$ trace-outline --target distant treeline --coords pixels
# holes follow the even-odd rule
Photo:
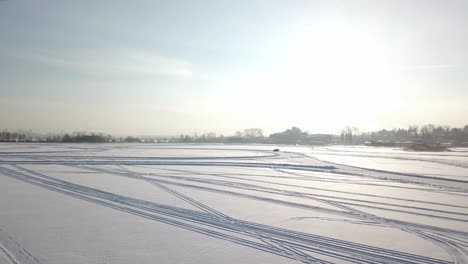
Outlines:
[[[468,146],[468,125],[466,125],[462,128],[453,128],[449,126],[444,126],[431,124],[427,124],[420,127],[416,125],[409,126],[408,128],[397,128],[389,130],[385,129],[377,131],[360,133],[359,129],[354,127],[347,127],[343,129],[340,135],[339,142],[351,144],[358,144],[367,141],[374,141],[381,140],[397,142],[409,141],[429,143],[449,143],[454,146]]]
[[[323,134],[310,134],[296,127],[293,127],[282,132],[271,134],[268,136],[264,136],[262,129],[256,128],[250,128],[243,131],[237,131],[233,136],[226,136],[222,135],[218,136],[214,133],[208,133],[200,135],[196,134],[192,136],[183,134],[178,138],[171,139],[177,142],[192,143],[214,142],[215,143],[246,143],[269,144],[301,144],[305,145],[316,144],[329,144],[333,143],[333,135]]]
[[[181,135],[178,137],[169,138],[170,142],[197,143],[209,142],[218,143],[260,143],[283,144],[317,145],[336,144],[362,144],[368,141],[376,141],[380,140],[398,142],[422,142],[431,144],[436,143],[446,143],[455,146],[468,146],[468,124],[462,128],[454,128],[447,126],[428,124],[420,127],[416,125],[409,126],[408,128],[397,128],[389,130],[385,129],[371,132],[360,132],[360,128],[346,126],[339,135],[329,134],[312,134],[302,130],[297,127],[293,127],[282,132],[274,133],[264,137],[263,130],[256,128],[245,129],[244,131],[237,131],[233,136],[216,135],[215,133],[211,133],[188,135]]]
[[[29,133],[13,132],[4,131],[0,133],[0,142],[47,142],[80,143],[95,143],[118,142],[136,143],[137,142],[190,143],[249,143],[266,144],[270,143],[279,144],[328,144],[333,143],[333,136],[325,134],[309,134],[296,127],[293,127],[282,132],[272,134],[268,136],[265,136],[262,129],[256,128],[251,128],[236,132],[230,136],[218,135],[212,132],[208,133],[188,135],[181,134],[179,137],[163,137],[155,138],[147,137],[141,138],[135,137],[117,138],[107,134],[97,133],[81,133],[58,135],[29,135]]]
[[[119,138],[115,138],[111,135],[99,133],[81,133],[58,135],[43,135],[33,134],[30,132],[16,132],[0,131],[0,142],[21,142],[58,143],[96,143],[119,142],[141,142],[141,140],[137,138],[133,137]]]
[[[389,130],[385,129],[372,132],[361,132],[357,127],[345,127],[339,135],[327,134],[312,134],[302,130],[297,127],[293,127],[282,132],[275,133],[265,136],[263,130],[258,128],[251,128],[236,132],[230,136],[218,135],[212,132],[208,133],[188,135],[184,133],[177,137],[115,137],[109,134],[95,133],[77,133],[57,135],[41,135],[30,132],[16,132],[0,131],[0,142],[52,142],[75,143],[104,143],[113,142],[136,143],[151,143],[155,142],[162,143],[246,143],[269,144],[289,144],[312,145],[339,144],[361,144],[368,141],[376,141],[380,140],[398,142],[406,141],[436,143],[434,142],[447,143],[456,146],[461,146],[468,145],[468,125],[463,128],[452,128],[448,126],[438,126],[429,124],[420,127],[414,125],[407,128],[401,128]]]

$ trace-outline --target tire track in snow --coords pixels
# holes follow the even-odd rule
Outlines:
[[[0,260],[2,260],[2,255],[4,260],[9,262],[6,263],[17,264],[40,264],[39,260],[36,258],[29,252],[19,242],[14,239],[7,233],[4,230],[0,229]]]
[[[296,249],[286,246],[270,237],[260,234],[246,231],[246,233],[281,251],[283,251],[287,254],[292,256],[296,260],[306,263],[330,263],[328,262],[321,261]],[[149,183],[169,193],[190,204],[204,211],[217,217],[222,221],[226,221],[233,224],[238,224],[236,220],[220,212],[181,193],[166,186],[155,181],[145,180]]]
[[[159,179],[157,179],[158,182],[170,185],[185,187],[212,192],[229,195],[272,203],[280,205],[293,207],[313,211],[329,214],[353,218],[366,221],[371,220],[365,217],[370,214],[361,211],[357,212],[357,209],[352,209],[354,211],[345,211],[351,209],[348,206],[345,210],[335,210],[322,207],[287,201],[277,199],[231,191],[190,184]],[[377,219],[385,219],[386,222],[391,222],[398,225],[398,229],[410,226],[420,229],[436,232],[449,234],[468,238],[468,232],[459,231],[435,226],[431,226],[415,223],[397,220],[381,218]],[[95,171],[107,173],[112,173],[124,177],[141,179],[142,176],[134,176],[130,173],[126,172],[126,173],[103,169],[101,168],[94,168]],[[93,169],[92,167],[84,166],[79,166],[87,169]],[[146,179],[152,182],[153,179]]]
[[[169,224],[194,231],[275,254],[290,258],[292,257],[274,247],[233,236],[225,232],[244,234],[246,229],[253,232],[264,234],[287,246],[355,263],[438,263],[446,264],[450,262],[417,255],[370,246],[356,243],[278,228],[240,220],[238,224],[228,223],[206,213],[169,206],[163,206],[146,201],[110,193],[60,180],[37,173],[33,176],[28,171],[19,171],[1,167],[0,172],[7,176],[33,184],[47,189],[78,198],[137,215],[160,222]],[[206,227],[190,225],[186,222],[196,223]]]
[[[444,243],[443,240],[435,238],[426,234],[425,232],[417,230],[418,231],[414,231],[407,227],[401,227],[401,223],[399,226],[395,226],[395,223],[390,220],[352,208],[336,202],[324,201],[324,202],[344,210],[349,213],[360,215],[372,223],[375,223],[379,225],[398,228],[404,231],[422,238],[429,241],[434,244],[444,249],[451,256],[455,263],[463,263],[459,261],[467,261],[466,255],[467,256],[466,252],[460,249],[460,243]],[[127,174],[123,174],[129,177],[134,177],[131,171],[127,170]],[[110,173],[120,173],[115,171],[114,171]],[[101,172],[106,172],[106,170],[101,170]],[[137,177],[142,177],[137,173]],[[129,173],[131,175],[127,175]],[[154,179],[151,181],[155,181]]]
[[[451,211],[414,206],[404,205],[400,203],[396,204],[381,202],[374,202],[362,199],[346,198],[328,195],[322,195],[293,191],[288,191],[280,189],[266,187],[257,185],[217,180],[202,179],[190,177],[172,176],[163,175],[151,173],[151,174],[125,171],[127,172],[121,172],[113,170],[84,166],[80,166],[80,168],[113,174],[117,174],[121,176],[127,176],[131,178],[140,178],[150,175],[159,178],[175,179],[185,181],[228,187],[243,190],[247,190],[290,197],[294,196],[299,198],[308,199],[334,206],[343,208],[346,210],[352,210],[347,206],[357,206],[374,209],[403,213],[409,213],[422,216],[463,222],[468,221],[468,219],[464,219],[452,217],[436,215],[414,211],[410,211],[401,209],[394,209],[381,206],[386,206],[402,208],[429,212],[430,213],[436,213],[449,214],[457,216],[468,217],[468,213],[457,212]]]
[[[360,176],[387,180],[396,182],[417,184],[425,186],[431,186],[454,191],[468,192],[468,187],[461,188],[461,187],[448,186],[443,184],[444,182],[451,183],[468,184],[468,180],[458,179],[443,177],[430,176],[418,174],[411,173],[407,173],[384,170],[374,169],[342,164],[340,163],[328,161],[302,153],[288,152],[289,153],[299,155],[309,159],[336,167],[337,171],[340,171],[340,173],[346,174],[347,172],[341,172],[341,168],[345,171],[345,167],[346,168],[357,170],[354,175],[360,175]],[[439,183],[433,184],[419,181],[415,181],[415,179],[433,180]],[[382,176],[371,176],[362,172],[369,172],[383,174]],[[386,178],[385,175],[389,175]],[[392,178],[391,176],[395,176]]]
[[[242,177],[230,176],[225,173],[222,174],[218,173],[211,173],[177,169],[157,168],[160,170],[175,172],[180,172],[186,174],[192,174],[208,176],[215,176],[220,178],[235,179],[245,181],[263,183],[287,187],[301,188],[303,189],[330,192],[358,196],[387,199],[403,202],[409,202],[448,207],[459,208],[464,209],[468,209],[468,206],[459,205],[428,201],[401,198],[382,195],[369,194],[365,193],[354,192],[335,190],[330,190],[330,189],[291,184],[274,182],[269,181],[252,179],[249,175],[243,175],[248,177]],[[276,169],[274,170],[285,174],[289,174],[291,173],[280,169]],[[295,179],[293,180],[311,181],[309,177],[306,179],[303,178],[299,179]],[[275,178],[279,178],[290,179],[292,178],[284,177],[273,176]],[[428,189],[414,188],[417,190],[428,191]],[[153,173],[143,173],[140,175],[153,175]],[[252,176],[269,177],[265,175],[250,175]],[[389,187],[388,185],[377,185],[382,186]],[[400,188],[408,189],[409,188],[399,187]],[[144,168],[150,168],[149,166]],[[351,184],[355,184],[353,181]]]

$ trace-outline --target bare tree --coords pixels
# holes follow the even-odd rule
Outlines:
[[[249,128],[244,130],[243,136],[249,138],[258,138],[263,137],[263,130],[258,128]]]
[[[409,125],[408,132],[408,133],[410,136],[417,137],[419,133],[419,127],[416,125],[411,125],[410,127]]]
[[[244,134],[240,131],[236,131],[235,133],[235,137],[242,137],[243,135]]]

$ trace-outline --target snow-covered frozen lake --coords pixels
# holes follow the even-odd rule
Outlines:
[[[30,264],[137,263],[416,263],[468,263],[468,149],[454,149],[450,152],[430,153],[407,152],[396,148],[385,148],[330,146],[326,147],[279,147],[281,152],[272,152],[278,146],[264,145],[93,144],[10,144],[0,144],[0,263]]]

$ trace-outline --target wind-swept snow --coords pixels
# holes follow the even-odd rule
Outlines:
[[[455,149],[451,152],[418,154],[390,148],[347,147],[326,147],[316,148],[282,147],[280,152],[273,152],[274,146],[118,144],[87,145],[75,144],[1,144],[0,149],[0,263],[331,263],[468,263],[468,156],[466,151]]]

